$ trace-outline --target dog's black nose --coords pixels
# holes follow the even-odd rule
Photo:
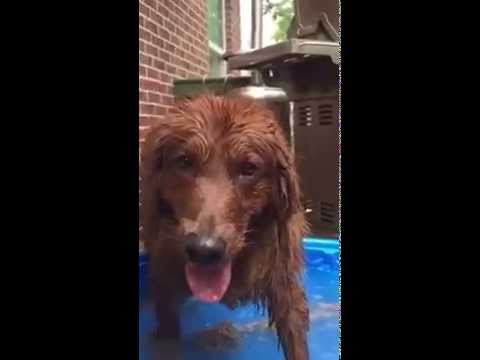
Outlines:
[[[226,248],[225,243],[222,238],[204,237],[200,237],[195,234],[188,234],[186,238],[186,244],[185,248],[189,261],[200,264],[214,264],[218,262],[224,258]]]

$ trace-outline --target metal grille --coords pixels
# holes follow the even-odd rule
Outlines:
[[[338,155],[339,151],[338,136],[338,98],[333,96],[327,96],[304,100],[299,100],[294,103],[294,124],[295,150],[304,198],[305,212],[313,234],[321,236],[327,236],[337,233],[338,215]]]

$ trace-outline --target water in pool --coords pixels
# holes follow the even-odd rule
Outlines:
[[[257,357],[264,359],[285,359],[279,347],[275,333],[266,326],[266,316],[253,305],[244,306],[231,310],[220,304],[204,304],[191,299],[183,306],[181,315],[182,337],[179,348],[182,360],[245,360]],[[311,323],[308,338],[308,343],[311,360],[338,360],[338,321],[339,317],[338,294],[338,242],[313,239],[306,239],[305,244],[307,265],[303,280],[309,302]],[[158,342],[152,335],[156,325],[152,304],[146,291],[140,291],[139,327],[139,350],[140,360],[171,360],[171,356],[166,355],[165,348],[160,351]],[[217,339],[221,334],[223,339],[221,348],[211,339]],[[211,337],[212,332],[217,335]],[[141,278],[141,287],[144,280]]]

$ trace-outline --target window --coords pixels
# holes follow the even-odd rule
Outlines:
[[[209,76],[214,77],[220,77],[226,75],[226,63],[222,57],[225,52],[225,13],[224,0],[208,0],[208,27],[209,49]]]

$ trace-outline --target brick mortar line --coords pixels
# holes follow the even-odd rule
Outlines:
[[[192,51],[182,46],[178,46],[172,42],[168,40],[158,37],[160,36],[154,35],[158,38],[170,45],[174,46],[175,48],[179,48],[184,51]],[[201,48],[195,45],[195,44],[191,45],[189,45],[200,51],[202,55],[208,56],[208,41],[206,45],[207,50],[203,52],[203,47]],[[165,50],[163,49],[165,48],[161,48],[157,45],[152,42],[145,40],[147,39],[139,38],[139,42],[142,41],[146,44],[157,47],[159,49]],[[191,43],[187,41],[189,40],[184,39],[179,36],[179,38],[188,43]],[[151,34],[153,34],[152,32],[147,29],[145,30]],[[164,51],[170,53],[172,53],[169,51]]]
[[[188,22],[185,22],[185,24],[188,28],[195,29],[199,29],[206,30],[208,33],[208,22],[202,25],[197,21],[191,17],[188,13],[183,13],[187,16],[192,20],[193,24],[189,24]],[[148,20],[164,30],[169,31],[171,31],[165,27],[166,26],[160,24],[150,17],[146,17],[146,15],[139,13],[139,17],[143,17],[144,19],[144,24],[146,19],[147,20]],[[160,13],[156,12],[157,15],[163,19],[164,19],[164,22],[167,21],[173,25],[174,27],[178,27],[178,25],[167,16],[161,15]],[[145,28],[146,25],[143,26],[139,25],[139,27]],[[151,7],[147,6],[148,8],[152,9]]]
[[[171,54],[175,54],[176,55],[175,53],[165,49],[165,47],[159,47],[159,45],[155,44],[144,39],[139,39],[139,42],[144,42],[145,45],[148,45],[156,47],[158,49]],[[168,44],[173,46],[175,49],[179,49],[185,52],[191,52],[191,50],[186,49],[182,47],[180,47],[174,44],[174,43],[164,39],[160,39],[164,42]],[[201,51],[202,55],[204,55],[208,56],[208,51],[206,52]],[[196,46],[194,46],[195,49],[200,50],[200,48]],[[141,51],[140,51],[140,53],[146,53]],[[198,55],[193,55],[196,56]]]
[[[180,64],[175,64],[168,62],[163,59],[156,57],[152,56],[151,54],[147,54],[140,52],[142,55],[151,57],[153,59],[157,60],[162,61],[171,66],[179,68],[187,71],[188,72],[192,70],[187,68]],[[207,65],[204,69],[204,67],[202,64],[194,63],[185,58],[186,59],[176,56],[177,57],[182,60],[186,62],[190,65],[192,65],[197,68],[200,68],[203,72],[204,70],[208,71],[208,63],[207,61]],[[151,68],[157,71],[162,71],[143,63],[139,63],[139,66],[143,66]]]

